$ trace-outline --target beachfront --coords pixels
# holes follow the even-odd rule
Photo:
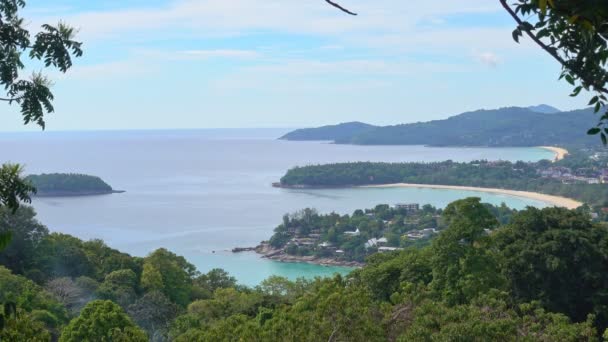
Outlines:
[[[568,208],[569,209],[576,209],[584,203],[569,198],[538,193],[534,192],[510,190],[494,188],[487,188],[464,186],[438,185],[422,184],[394,183],[396,184],[373,185],[361,186],[368,188],[395,188],[399,187],[404,188],[427,188],[436,189],[455,190],[472,191],[492,193],[501,194],[526,198],[541,201],[555,206]]]
[[[542,148],[550,151],[555,153],[555,156],[554,161],[558,161],[564,159],[565,156],[569,154],[568,150],[567,150],[563,148],[551,146],[539,146],[539,148]]]

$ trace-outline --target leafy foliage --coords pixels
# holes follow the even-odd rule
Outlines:
[[[24,0],[0,0],[0,85],[4,87],[7,97],[0,100],[8,102],[9,104],[16,103],[20,106],[25,125],[33,121],[44,129],[45,125],[44,115],[55,111],[52,105],[53,95],[49,88],[51,83],[45,76],[35,72],[29,80],[20,77],[20,71],[26,67],[21,55],[25,51],[29,51],[29,58],[35,60],[41,60],[45,67],[56,67],[60,72],[65,72],[72,67],[72,58],[82,56],[82,43],[75,41],[74,38],[76,31],[64,23],[60,23],[55,26],[47,24],[42,25],[41,30],[31,39],[31,33],[24,28],[25,20],[19,16],[19,12],[26,4]]]
[[[97,300],[89,303],[82,311],[79,317],[72,320],[63,330],[60,340],[60,342],[76,342],[88,340],[101,341],[148,341],[146,334],[139,328],[134,323],[120,307],[110,301]]]
[[[35,193],[36,189],[28,182],[22,179],[22,174],[23,170],[21,166],[14,164],[3,164],[0,168],[0,206],[6,206],[14,212],[19,206],[20,202],[31,203],[30,194]]]

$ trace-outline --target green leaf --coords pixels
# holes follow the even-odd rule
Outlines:
[[[607,145],[608,140],[605,134],[603,133],[601,133],[601,138],[603,145]]]
[[[2,232],[4,233],[0,233],[0,251],[1,251],[6,248],[9,244],[12,238],[12,236],[11,232]]]
[[[575,84],[574,79],[570,74],[567,74],[563,77],[565,77],[566,81],[572,85],[574,85]]]
[[[601,108],[601,105],[603,105],[599,102],[598,101],[595,105],[594,112],[595,110],[595,113],[599,112]]]
[[[599,97],[598,96],[594,96],[590,101],[588,105],[593,105],[599,101]]]
[[[593,128],[589,130],[588,130],[587,134],[590,135],[594,135],[598,134],[601,130],[602,129],[595,127],[597,128]]]

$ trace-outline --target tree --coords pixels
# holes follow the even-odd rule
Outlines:
[[[212,293],[221,288],[226,288],[235,287],[237,283],[236,278],[232,277],[223,269],[216,268],[211,270],[207,273],[201,275],[195,279],[195,284],[207,290]]]
[[[12,235],[11,244],[3,250],[0,250],[0,263],[18,274],[25,274],[37,267],[36,262],[36,250],[49,233],[48,229],[34,218],[36,214],[33,208],[21,206],[18,210],[13,211],[7,207],[0,207],[0,234],[4,233]]]
[[[186,261],[186,259],[171,252],[165,249],[158,249],[144,259],[144,267],[151,269],[156,269],[162,277],[162,282],[163,288],[159,289],[172,301],[184,307],[189,303],[192,286],[192,279],[197,273],[196,268],[191,264]],[[161,284],[157,282],[155,284]]]
[[[497,221],[484,204],[480,203],[480,198],[468,198],[450,203],[443,212],[443,220],[448,224],[448,228],[441,233],[432,243],[432,256],[431,260],[433,277],[431,287],[440,293],[443,298],[450,304],[462,304],[467,303],[481,294],[493,288],[500,288],[504,282],[498,271],[498,263],[489,246],[489,239],[486,233],[486,229],[492,229],[497,225]]]
[[[109,342],[120,341],[144,342],[148,341],[146,334],[138,327],[133,322],[121,308],[116,304],[110,301],[96,300],[86,305],[79,316],[71,321],[63,330],[59,342],[99,341]]]
[[[511,6],[507,0],[499,0],[504,8],[516,22],[517,26],[513,33],[514,40],[518,42],[524,33],[535,43],[546,52],[562,66],[561,77],[575,88],[570,96],[578,96],[583,89],[596,93],[589,102],[597,114],[607,103],[608,90],[606,86],[608,79],[608,72],[605,67],[608,59],[608,28],[606,24],[608,17],[608,4],[604,1],[556,0],[522,0]],[[587,132],[592,135],[599,134],[603,143],[607,145],[608,129],[608,110],[601,117],[597,126]]]
[[[158,291],[153,291],[147,293],[136,301],[136,302],[129,306],[127,311],[130,317],[132,317],[138,325],[146,330],[150,336],[163,335],[165,334],[169,324],[177,315],[181,309],[177,305],[173,303],[164,295]]]
[[[586,320],[588,314],[596,314],[598,325],[602,331],[608,326],[608,275],[605,271],[608,264],[608,227],[593,224],[586,214],[561,208],[546,208],[541,210],[534,208],[529,208],[514,216],[512,223],[498,230],[494,238],[502,263],[502,272],[515,299],[522,302],[539,301],[546,310],[567,314],[572,320],[580,322]]]
[[[72,56],[77,57],[82,56],[81,43],[74,40],[76,31],[64,23],[60,23],[55,26],[47,24],[42,25],[42,30],[34,35],[34,40],[30,39],[31,33],[23,27],[25,20],[19,16],[19,10],[26,6],[25,0],[0,0],[0,84],[6,93],[6,97],[0,97],[0,102],[6,102],[10,105],[15,103],[21,107],[21,114],[25,124],[33,122],[45,129],[44,115],[54,111],[52,101],[54,97],[50,89],[51,81],[41,73],[34,72],[29,80],[21,77],[19,72],[26,68],[21,56],[24,52],[29,51],[29,59],[43,61],[45,67],[55,67],[64,73],[72,67]],[[21,201],[28,203],[31,201],[29,194],[36,191],[29,183],[23,180],[21,166],[14,164],[4,164],[0,169],[0,206],[6,206],[13,211],[17,209]],[[0,237],[0,250],[6,247],[12,238],[10,232],[1,232]]]
[[[13,164],[3,164],[0,168],[0,207],[5,206],[14,213],[18,208],[20,202],[31,203],[30,193],[35,193],[35,188],[21,178],[23,170],[21,166]],[[2,231],[0,234],[0,251],[4,249],[10,242],[13,234],[9,231]],[[0,63],[0,73],[2,66]]]
[[[124,270],[120,270],[114,271],[108,274],[97,290],[99,298],[111,300],[126,308],[130,304],[134,302],[137,296],[136,291],[138,284],[138,279],[136,274],[131,270],[128,269]]]
[[[0,314],[0,331],[0,341],[18,341],[41,342],[48,342],[52,341],[52,336],[42,323],[33,319],[30,314],[18,309],[5,306],[3,315]]]

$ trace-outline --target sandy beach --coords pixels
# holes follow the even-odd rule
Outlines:
[[[539,148],[542,148],[550,151],[555,153],[555,157],[554,161],[558,161],[563,159],[569,152],[565,149],[557,147],[549,146],[539,146]]]
[[[375,188],[392,188],[396,187],[411,188],[430,188],[435,189],[458,190],[483,192],[494,193],[520,197],[541,201],[555,206],[568,208],[569,209],[574,209],[582,205],[583,203],[569,198],[538,193],[525,191],[508,190],[495,188],[484,188],[464,186],[434,185],[422,184],[395,183],[397,184],[375,185],[362,186],[362,187]]]

